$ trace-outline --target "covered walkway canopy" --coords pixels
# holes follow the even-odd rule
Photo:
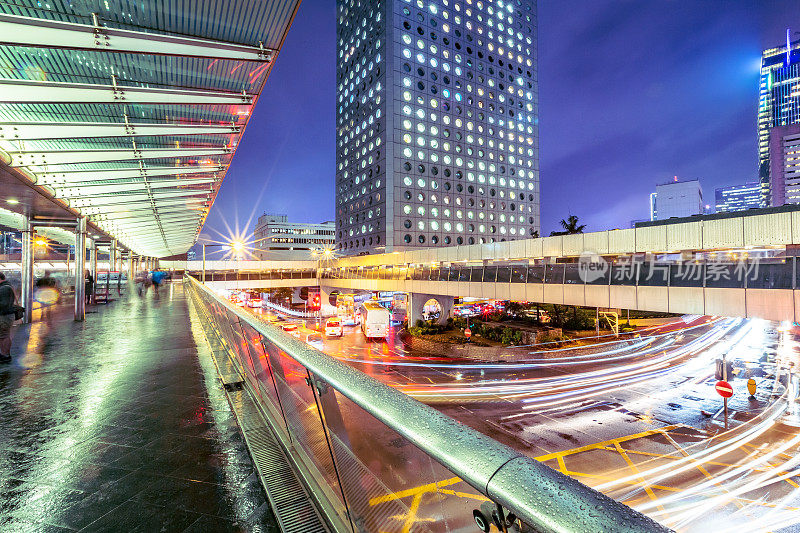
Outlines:
[[[89,237],[118,243],[119,247],[141,256],[163,257],[186,252],[194,243],[216,195],[299,4],[299,0],[52,0],[46,3],[33,0],[0,0],[0,191],[0,225],[24,230],[28,221],[64,221],[87,217]],[[63,242],[74,242],[71,232],[53,228],[50,237]]]

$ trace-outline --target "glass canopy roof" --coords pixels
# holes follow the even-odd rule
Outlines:
[[[0,159],[26,176],[38,189],[81,214],[136,254],[161,257],[184,253],[194,243],[216,195],[299,4],[299,0],[0,0]]]

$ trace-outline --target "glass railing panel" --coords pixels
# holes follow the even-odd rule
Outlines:
[[[516,266],[512,267],[511,276],[511,283],[526,283],[528,267],[526,266]]]
[[[705,268],[705,286],[708,288],[744,288],[744,273],[735,261],[707,261]]]
[[[704,263],[700,261],[683,261],[670,265],[670,286],[679,287],[703,287],[704,271]]]
[[[511,266],[498,266],[497,269],[497,274],[496,283],[507,283],[511,281]]]
[[[252,373],[247,376],[256,391],[263,400],[268,400],[262,396],[267,395],[271,403],[277,402],[271,370],[269,366],[268,357],[263,345],[261,335],[246,323],[241,323],[244,338],[248,347],[252,364]]]
[[[388,427],[331,387],[326,387],[320,398],[342,486],[356,531],[399,533],[404,531],[433,532],[470,531],[475,530],[472,511],[488,500],[448,470],[437,463],[398,433]]]
[[[313,390],[310,385],[311,381],[306,369],[282,350],[267,341],[266,343],[285,420],[294,448],[303,459],[303,463],[314,478],[316,482],[325,492],[325,499],[335,506],[337,514],[345,521],[347,515],[329,445],[327,436]]]
[[[585,282],[581,276],[579,265],[578,263],[568,263],[564,265],[565,269],[564,274],[564,284],[582,284]]]
[[[227,323],[231,332],[229,341],[230,343],[230,348],[234,351],[239,365],[248,372],[254,373],[254,368],[250,359],[247,344],[239,324],[238,317],[229,311],[226,311]]]
[[[564,280],[564,264],[549,264],[545,266],[546,270],[545,273],[545,282],[548,284],[563,284]]]
[[[610,283],[612,272],[612,265],[604,259],[600,260],[599,259],[588,262],[583,265],[584,277],[585,284],[596,285],[609,285]]]
[[[527,268],[527,283],[544,283],[544,265],[529,265]]]
[[[746,261],[743,266],[747,280],[747,288],[780,289],[792,289],[794,275],[792,258],[771,258],[767,259],[761,258],[753,258]]]
[[[643,261],[639,263],[639,279],[638,284],[642,286],[667,286],[669,282],[670,272],[670,263],[664,263]]]
[[[448,267],[444,267],[439,269],[439,281],[449,281],[450,271],[451,269]]]

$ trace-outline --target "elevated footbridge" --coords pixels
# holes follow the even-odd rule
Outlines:
[[[800,248],[800,210],[793,206],[650,223],[635,228],[452,247],[418,249],[365,256],[345,257],[327,261],[310,261],[290,267],[294,271],[315,269],[317,279],[305,283],[340,290],[398,291],[452,297],[494,298],[544,303],[668,312],[800,321],[800,271],[796,254]],[[221,286],[246,283],[250,288],[280,285],[279,277],[292,278],[288,262],[228,262],[207,276]],[[200,262],[176,262],[171,267],[200,274],[203,266]]]

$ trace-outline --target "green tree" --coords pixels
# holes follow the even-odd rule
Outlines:
[[[583,233],[586,226],[585,224],[578,224],[578,217],[574,215],[569,215],[567,219],[563,219],[559,222],[563,229],[563,231],[555,231],[551,232],[551,236],[566,235],[579,234]]]
[[[271,294],[271,299],[276,300],[279,302],[284,301],[288,301],[287,303],[291,306],[291,300],[293,292],[292,288],[285,287],[281,287],[273,290]]]

